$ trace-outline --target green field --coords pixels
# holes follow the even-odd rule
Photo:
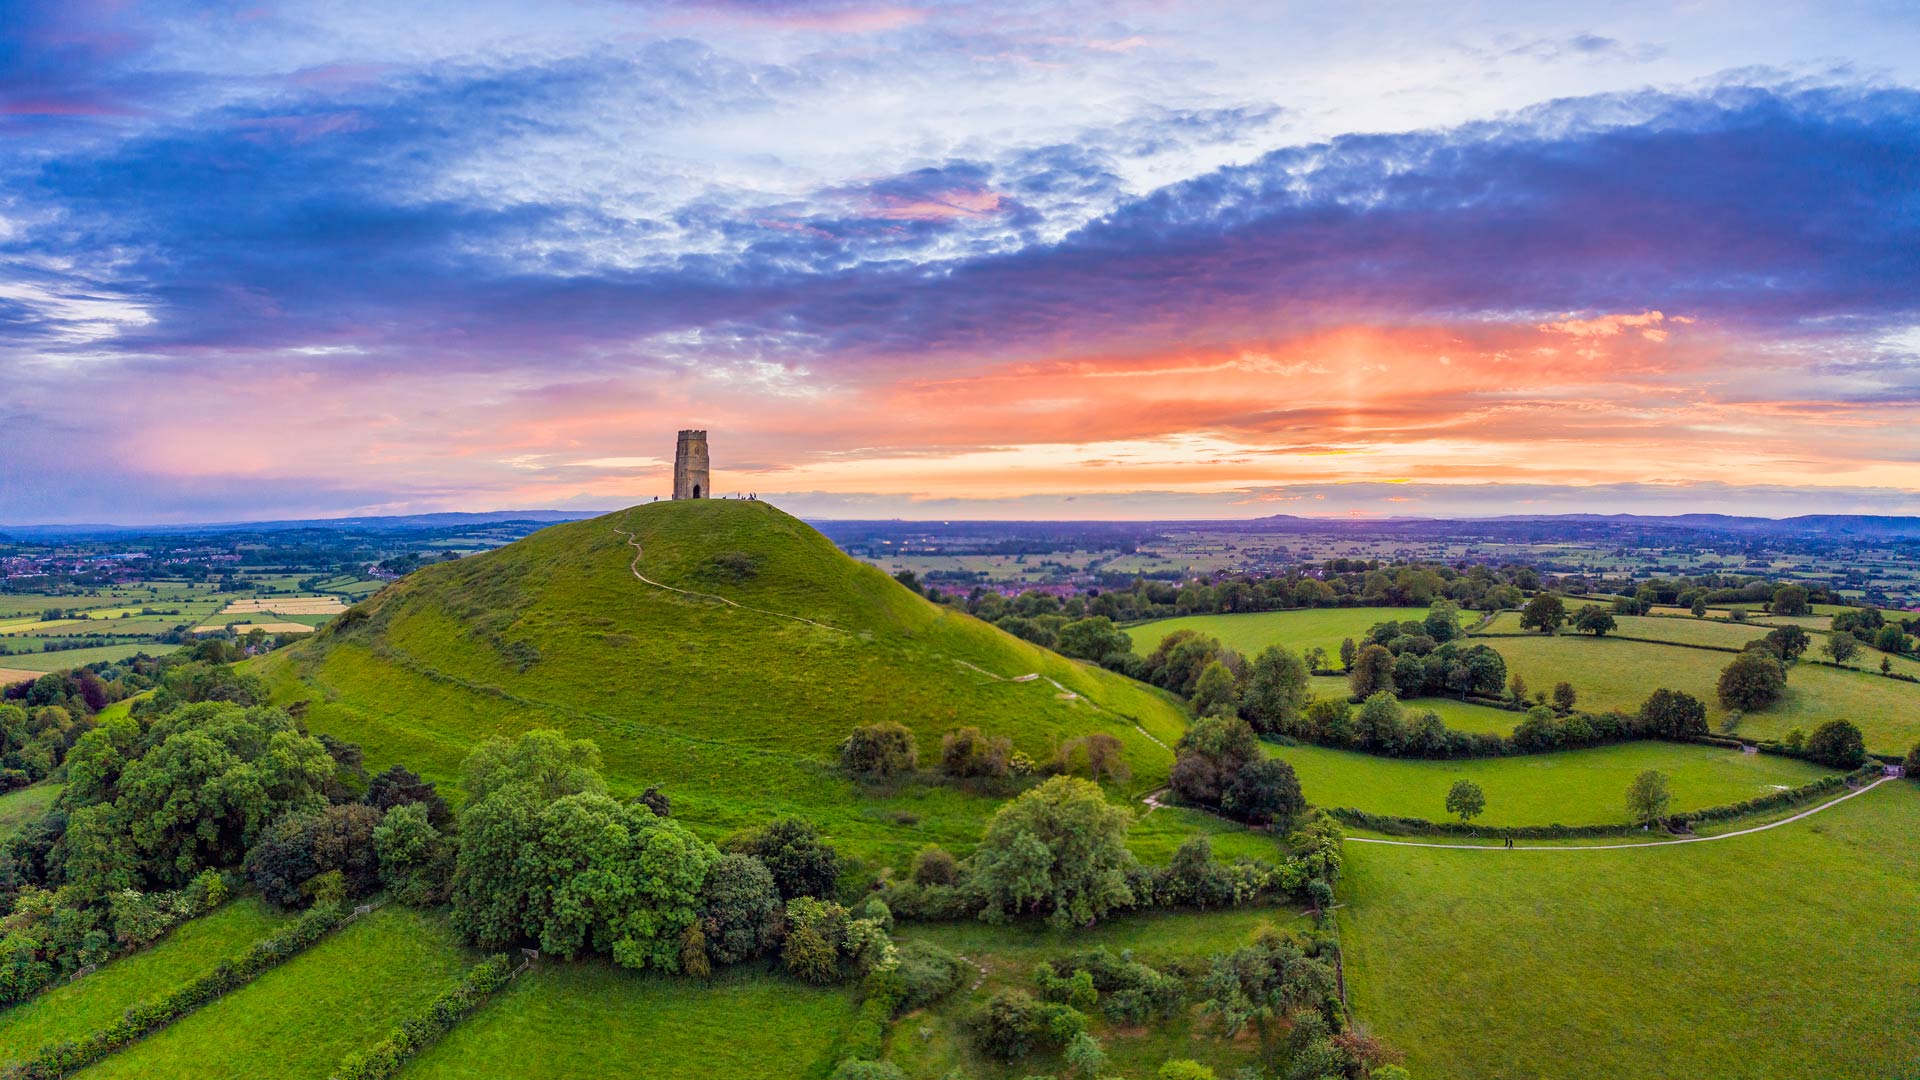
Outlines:
[[[1227,615],[1195,615],[1153,621],[1126,628],[1126,633],[1133,639],[1135,651],[1143,655],[1152,652],[1164,637],[1179,630],[1192,630],[1218,638],[1222,644],[1250,658],[1270,645],[1282,645],[1298,653],[1317,646],[1326,650],[1330,664],[1338,665],[1339,647],[1345,637],[1361,638],[1376,623],[1425,619],[1427,610],[1415,607],[1358,607],[1354,608],[1323,608]]]
[[[192,1076],[201,1080],[227,1080],[271,1076],[284,1080],[324,1080],[343,1056],[380,1040],[392,1026],[456,983],[478,957],[456,944],[442,917],[389,905],[344,928],[247,985],[76,1075],[90,1079]]]
[[[1505,657],[1510,671],[1519,671],[1531,688],[1545,689],[1564,679],[1576,689],[1580,709],[1635,711],[1651,690],[1662,687],[1686,691],[1707,704],[1711,722],[1717,725],[1724,715],[1715,693],[1719,674],[1733,654],[1669,645],[1564,634],[1556,636],[1497,637],[1486,640]],[[1808,733],[1828,719],[1848,719],[1860,727],[1871,750],[1903,754],[1920,736],[1920,685],[1804,663],[1791,667],[1785,698],[1765,710],[1747,713],[1737,731],[1742,735],[1774,739],[1797,727]]]
[[[65,785],[48,780],[0,795],[0,839],[10,836],[23,825],[41,817],[63,789]]]
[[[1340,921],[1350,1001],[1360,1025],[1406,1051],[1413,1076],[1486,1080],[1613,1080],[1620,1077],[1691,1077],[1703,1080],[1878,1080],[1909,1075],[1920,1055],[1920,920],[1920,787],[1899,781],[1781,828],[1713,843],[1610,851],[1461,851],[1347,843]]]
[[[143,642],[71,649],[47,652],[29,652],[0,655],[0,667],[45,672],[81,667],[102,660],[121,660],[144,653],[151,656],[160,656],[175,650],[178,646]]]
[[[1411,720],[1428,711],[1438,713],[1449,728],[1466,732],[1508,734],[1524,717],[1522,713],[1447,697],[1422,697],[1402,700],[1403,710]],[[1312,676],[1309,685],[1311,693],[1320,698],[1347,699],[1351,693],[1346,676]]]
[[[288,918],[256,898],[241,898],[181,925],[148,949],[109,963],[78,981],[62,984],[0,1014],[0,1062],[19,1060],[48,1043],[76,1039],[115,1022],[130,1005],[161,995],[211,971],[219,962],[237,957],[253,944],[284,926]]]
[[[652,1080],[707,1080],[720,1077],[773,1080],[827,1077],[835,1063],[834,1049],[855,1015],[855,997],[845,988],[814,988],[787,978],[746,970],[723,973],[708,981],[635,974],[599,961],[547,962],[503,990],[399,1074],[409,1080],[464,1080],[471,1077],[509,1076],[540,1080],[598,1080],[605,1077],[644,1076]]]
[[[452,781],[469,748],[488,735],[552,725],[599,742],[614,790],[632,795],[657,782],[675,799],[675,815],[711,836],[765,821],[772,806],[805,812],[850,849],[899,863],[927,841],[969,848],[998,801],[942,786],[904,785],[892,794],[864,793],[831,768],[837,745],[855,724],[895,719],[915,730],[924,761],[935,759],[943,730],[975,724],[1041,761],[1065,738],[1101,731],[1123,740],[1135,795],[1163,784],[1172,754],[1136,729],[1136,720],[1169,746],[1185,728],[1184,709],[1159,691],[1016,639],[965,614],[928,603],[872,567],[847,558],[811,528],[761,502],[704,500],[650,504],[622,514],[549,528],[507,548],[422,570],[373,599],[374,616],[356,629],[283,649],[257,662],[281,702],[310,701],[305,720],[310,729],[360,742],[373,769],[400,761],[437,781]],[[667,585],[724,596],[748,608],[677,594],[635,580],[628,568],[634,554],[615,526],[640,532],[643,573]]]
[[[1448,789],[1459,779],[1470,779],[1482,787],[1488,806],[1475,823],[1488,826],[1609,824],[1628,821],[1624,795],[1633,777],[1648,768],[1669,774],[1674,810],[1689,810],[1733,803],[1813,781],[1830,771],[1795,759],[1687,744],[1638,742],[1545,754],[1448,761],[1393,759],[1314,746],[1269,747],[1270,753],[1294,766],[1308,801],[1321,806],[1354,808],[1374,813],[1439,821],[1452,820],[1444,805]]]

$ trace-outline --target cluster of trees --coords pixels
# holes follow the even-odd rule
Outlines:
[[[1031,917],[1061,928],[1088,924],[1119,911],[1167,906],[1213,906],[1246,903],[1266,894],[1290,894],[1329,903],[1340,866],[1338,826],[1323,815],[1311,816],[1286,838],[1281,862],[1216,862],[1204,837],[1186,844],[1167,868],[1147,868],[1138,864],[1125,843],[1132,816],[1105,800],[1096,784],[1073,777],[1053,777],[1002,806],[988,825],[974,855],[963,861],[934,846],[917,854],[908,879],[886,881],[879,895],[892,911],[918,918],[977,917],[996,924]]]
[[[1466,609],[1489,611],[1518,606],[1525,593],[1541,587],[1539,575],[1529,567],[1472,565],[1465,568],[1426,562],[1384,563],[1380,561],[1342,558],[1270,576],[1242,574],[1175,583],[1138,578],[1126,587],[1061,598],[1033,590],[1011,598],[978,587],[963,597],[926,589],[928,597],[964,607],[969,613],[1019,633],[1020,621],[1048,626],[1056,635],[1064,624],[1086,617],[1104,617],[1116,623],[1193,614],[1209,614],[1351,606],[1428,607],[1435,599],[1446,599]]]
[[[1182,801],[1214,809],[1226,815],[1255,824],[1288,823],[1307,806],[1296,773],[1288,763],[1262,754],[1254,729],[1243,719],[1215,714],[1199,718],[1175,745],[1176,760],[1170,774],[1170,790]]]
[[[1186,979],[1103,949],[1036,966],[1033,993],[1019,988],[1000,991],[970,1018],[977,1049],[990,1058],[1014,1064],[1039,1051],[1058,1052],[1075,1076],[1106,1077],[1113,1075],[1106,1049],[1088,1031],[1091,1014],[1100,1013],[1115,1026],[1133,1026],[1186,1013],[1194,1001],[1228,1039],[1253,1032],[1261,1049],[1261,1065],[1233,1074],[1246,1077],[1406,1079],[1399,1055],[1374,1039],[1345,1029],[1332,944],[1328,940],[1265,929],[1247,946],[1211,956],[1190,987]],[[1187,1059],[1170,1059],[1155,1074],[1162,1080],[1218,1080],[1214,1070]]]
[[[1107,733],[1092,733],[1062,740],[1044,763],[1036,763],[1030,756],[1014,750],[1010,737],[984,735],[977,726],[953,729],[943,734],[939,759],[933,771],[941,778],[952,781],[996,780],[1012,776],[1043,775],[1083,775],[1095,780],[1123,780],[1130,776],[1121,740]],[[864,780],[878,782],[914,775],[919,769],[918,744],[911,730],[896,721],[857,726],[839,748],[841,768]]]
[[[1910,617],[1904,620],[1889,619],[1880,609],[1861,608],[1832,615],[1830,644],[1848,637],[1859,644],[1896,654],[1912,654],[1916,647],[1915,635],[1920,635],[1920,617]],[[1843,663],[1858,650],[1848,649],[1845,657],[1834,656],[1835,661]]]

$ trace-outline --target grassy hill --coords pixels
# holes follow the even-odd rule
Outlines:
[[[862,792],[831,768],[837,743],[857,724],[893,719],[914,729],[924,762],[937,758],[942,731],[967,724],[1011,738],[1016,749],[1044,762],[1067,737],[1105,731],[1124,741],[1134,792],[1163,783],[1173,742],[1184,727],[1182,706],[1153,689],[1029,644],[953,609],[931,604],[878,570],[847,557],[811,527],[763,502],[710,500],[657,503],[549,529],[492,552],[429,567],[379,593],[316,638],[263,659],[260,668],[284,704],[302,703],[310,729],[360,742],[374,768],[400,761],[436,780],[450,781],[470,747],[487,736],[549,725],[599,742],[616,792],[633,794],[657,782],[675,799],[675,814],[706,832],[724,832],[789,808],[814,816],[840,841],[893,859],[929,841],[967,848],[995,801],[941,786],[908,785],[893,793]]]

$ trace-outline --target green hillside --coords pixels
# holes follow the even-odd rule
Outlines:
[[[853,848],[897,858],[929,841],[967,848],[995,801],[945,787],[911,784],[894,793],[861,793],[831,767],[837,743],[857,724],[893,719],[915,730],[924,762],[937,759],[941,732],[965,724],[1011,738],[1016,749],[1044,762],[1067,737],[1103,731],[1124,741],[1134,793],[1163,783],[1174,742],[1184,725],[1182,706],[1148,687],[1052,653],[914,594],[877,569],[849,558],[811,527],[761,501],[661,502],[549,529],[492,552],[428,567],[364,602],[322,635],[264,659],[260,667],[283,704],[303,703],[310,729],[362,743],[371,767],[402,762],[436,780],[453,780],[468,749],[486,736],[550,725],[599,742],[615,789],[631,794],[657,782],[675,799],[675,815],[710,833],[759,822],[774,808],[804,811]]]

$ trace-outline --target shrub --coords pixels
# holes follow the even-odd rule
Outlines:
[[[1164,1063],[1156,1074],[1157,1080],[1216,1080],[1216,1074],[1213,1069],[1191,1059],[1170,1059]]]
[[[1005,737],[989,739],[976,727],[970,726],[949,731],[943,735],[942,744],[941,771],[949,777],[960,779],[1000,777],[1007,775],[1012,754],[1011,740]]]
[[[1256,735],[1246,722],[1235,717],[1209,716],[1200,719],[1182,735],[1175,747],[1176,759],[1169,778],[1172,790],[1180,798],[1205,805],[1218,805],[1237,773],[1248,764],[1261,756]]]
[[[267,900],[284,907],[295,905],[313,890],[306,887],[311,878],[332,872],[340,873],[345,896],[357,897],[370,894],[381,884],[374,835],[382,817],[381,811],[362,804],[342,804],[311,812],[290,814],[278,821],[248,853],[245,865],[248,876]]]
[[[914,857],[911,872],[912,881],[919,885],[953,885],[959,876],[958,862],[952,854],[937,845],[929,844],[921,848]]]
[[[912,731],[898,722],[889,721],[876,724],[857,726],[840,745],[840,763],[848,772],[871,779],[882,779],[913,771],[917,766],[917,747]]]
[[[1086,1017],[1066,1004],[1037,1002],[1024,991],[1008,990],[996,994],[974,1021],[975,1042],[984,1053],[1000,1060],[1010,1062],[1022,1059],[1035,1049],[1064,1047],[1085,1031]]]
[[[377,857],[380,880],[398,902],[411,906],[424,907],[440,904],[446,899],[453,871],[454,847],[432,824],[430,805],[419,802],[404,802],[391,809],[372,834],[373,849]]]

